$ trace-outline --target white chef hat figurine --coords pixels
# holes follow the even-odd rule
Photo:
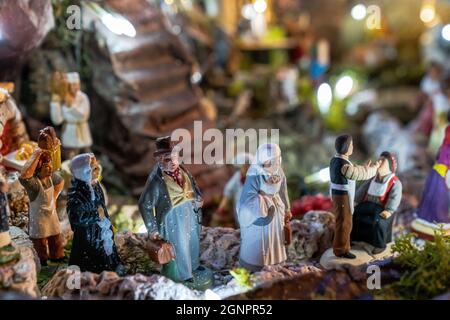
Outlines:
[[[68,91],[65,97],[61,97],[54,95],[50,104],[52,122],[56,125],[60,125],[64,124],[63,129],[61,142],[63,147],[63,152],[66,158],[71,158],[77,154],[89,152],[92,145],[92,138],[88,122],[90,114],[90,104],[88,96],[80,90],[80,75],[76,72],[70,72],[65,74],[65,78],[68,84]]]

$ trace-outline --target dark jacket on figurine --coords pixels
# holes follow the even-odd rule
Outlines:
[[[158,227],[164,219],[165,216],[172,208],[170,197],[165,183],[163,177],[163,172],[157,163],[153,169],[149,176],[142,194],[139,201],[139,208],[148,232],[151,233],[159,230]],[[180,168],[185,171],[188,175],[195,193],[195,197],[201,198],[201,192],[191,174],[182,166]]]
[[[115,271],[121,262],[114,242],[113,232],[105,202],[105,197],[102,189],[100,183],[93,185],[91,189],[88,183],[74,178],[68,194],[67,210],[71,227],[74,233],[71,253],[69,261],[69,265],[76,265],[80,267],[81,271],[89,271],[95,273],[100,273],[103,271]],[[101,220],[99,210],[103,210],[105,218]]]
[[[9,207],[8,203],[7,194],[5,193],[0,192],[0,233],[9,231]]]

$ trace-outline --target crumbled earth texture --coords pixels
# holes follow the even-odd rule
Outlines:
[[[20,259],[0,266],[0,291],[8,291],[17,292],[17,294],[33,298],[37,298],[39,295],[39,290],[37,286],[37,276],[40,270],[40,263],[32,243],[29,239],[27,234],[17,227],[11,227],[10,232],[13,244],[20,253]]]

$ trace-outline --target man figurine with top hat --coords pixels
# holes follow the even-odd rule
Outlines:
[[[171,143],[171,139],[169,136],[156,139],[156,150],[154,154],[157,162],[149,176],[143,192],[139,201],[139,208],[151,240],[165,240],[173,246],[176,258],[167,264],[163,265],[162,274],[177,282],[182,282],[189,287],[199,289],[205,289],[212,284],[212,275],[209,270],[201,266],[199,262],[201,219],[201,209],[203,204],[202,195],[193,177],[180,162],[179,150]]]
[[[60,93],[53,93],[50,108],[50,113],[52,121],[55,125],[63,125],[62,138],[62,146],[66,155],[70,158],[81,152],[89,152],[92,145],[92,138],[88,122],[90,114],[90,104],[88,96],[80,90],[80,78],[77,72],[66,73],[63,81],[67,81],[67,89],[62,97]]]

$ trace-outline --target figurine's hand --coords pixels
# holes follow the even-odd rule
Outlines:
[[[204,203],[203,200],[204,199],[198,198],[195,200],[195,204],[197,208],[198,209],[202,208]]]
[[[162,240],[161,236],[160,236],[159,232],[156,231],[149,234],[150,241],[151,240]]]
[[[102,221],[105,217],[105,213],[102,207],[99,207],[98,210],[99,216]]]
[[[386,211],[381,212],[380,215],[383,219],[388,219],[391,215],[391,213],[390,212],[385,210]]]
[[[375,165],[374,165],[377,169],[381,167],[382,162],[383,161],[380,160],[376,161]]]
[[[52,94],[51,99],[52,102],[59,102],[61,101],[61,97],[57,94]]]
[[[7,193],[9,191],[9,187],[8,183],[4,180],[1,180],[0,183],[0,192],[5,193]]]
[[[285,224],[289,223],[292,218],[292,214],[291,211],[287,211],[285,212],[285,216],[284,220]]]

